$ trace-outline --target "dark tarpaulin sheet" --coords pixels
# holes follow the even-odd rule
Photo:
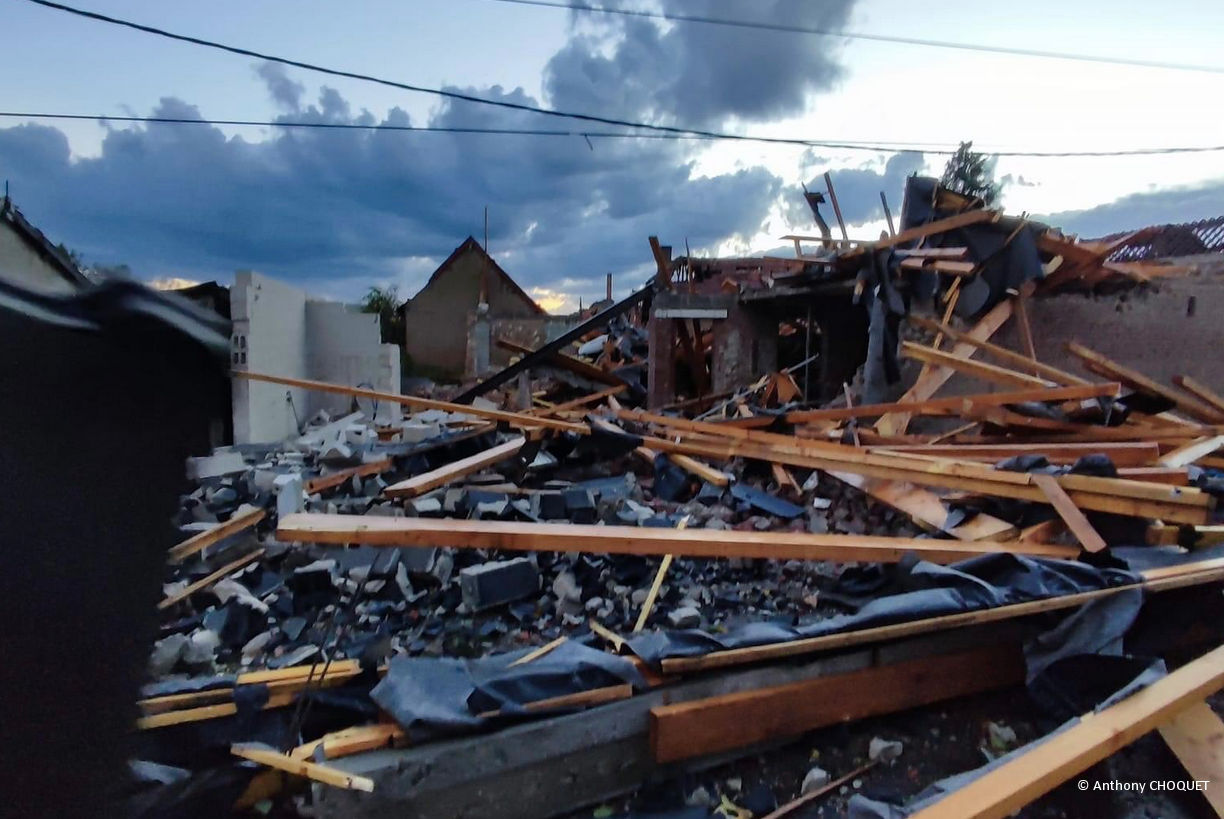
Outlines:
[[[1138,582],[1138,576],[1120,569],[1098,568],[1079,562],[1029,557],[999,552],[944,566],[916,560],[871,570],[879,573],[871,591],[882,595],[871,599],[855,612],[805,624],[787,625],[775,622],[752,623],[717,636],[700,630],[657,631],[630,639],[627,643],[637,656],[657,667],[663,659],[700,656],[715,651],[779,643],[962,612],[979,610]],[[865,572],[857,572],[838,584],[843,602],[860,593]]]
[[[1015,289],[1028,280],[1044,276],[1036,244],[1037,236],[1048,228],[1045,224],[1031,223],[1004,248],[1004,242],[1021,223],[1018,219],[1005,217],[994,223],[981,223],[950,231],[929,238],[926,245],[938,247],[968,247],[968,260],[985,264],[979,276],[972,281],[962,283],[962,296],[958,304],[957,314],[967,318],[981,312],[1004,298],[1007,288]],[[904,230],[954,215],[954,213],[937,210],[933,203],[938,180],[931,177],[908,177],[900,220],[900,229]],[[937,287],[937,273],[916,273],[916,291],[929,297]],[[975,298],[966,298],[964,294],[974,287],[980,289]]]
[[[548,653],[529,663],[511,667],[510,663],[527,654],[531,649],[472,660],[397,657],[391,660],[385,677],[371,692],[373,700],[414,737],[463,733],[487,724],[491,719],[476,716],[481,713],[500,709],[505,717],[527,713],[522,707],[528,703],[598,688],[628,683],[640,691],[648,685],[632,662],[573,640],[567,640]]]

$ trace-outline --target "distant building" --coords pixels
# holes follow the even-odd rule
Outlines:
[[[470,323],[478,317],[493,322],[500,319],[541,318],[548,315],[485,251],[475,239],[469,236],[437,269],[421,291],[404,305],[405,348],[414,366],[423,374],[460,379],[472,368],[469,358]]]
[[[88,285],[89,281],[74,261],[63,251],[48,240],[42,232],[29,223],[7,195],[0,201],[0,279],[39,294],[69,295]]]

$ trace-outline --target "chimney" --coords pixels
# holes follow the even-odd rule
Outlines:
[[[609,272],[606,277],[606,300],[611,301],[613,296],[613,274]]]

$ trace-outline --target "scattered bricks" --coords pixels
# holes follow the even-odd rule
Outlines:
[[[572,523],[581,524],[592,524],[596,522],[597,516],[596,505],[592,493],[585,489],[572,489],[564,491],[563,496],[567,511],[567,515]]]
[[[217,450],[212,456],[197,457],[187,458],[187,477],[197,481],[245,472],[247,468],[242,455],[238,452]]]
[[[537,594],[540,588],[540,576],[536,564],[528,558],[523,557],[505,561],[496,561],[466,568],[460,571],[459,582],[463,600],[474,612],[501,605]]]
[[[278,518],[282,519],[291,514],[299,513],[304,511],[304,501],[303,482],[300,474],[285,474],[277,477],[274,481],[274,487],[276,494]]]
[[[567,508],[565,497],[558,492],[557,494],[545,494],[539,495],[540,509],[539,516],[545,520],[551,520],[568,519]]]

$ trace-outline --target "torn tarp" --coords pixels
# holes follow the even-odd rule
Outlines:
[[[530,649],[472,660],[397,657],[391,660],[385,678],[371,693],[373,700],[415,738],[459,733],[479,727],[489,721],[478,714],[499,710],[506,716],[525,713],[523,706],[529,703],[608,686],[628,684],[639,690],[647,687],[646,681],[631,661],[568,639],[548,653],[531,662],[511,667],[512,662],[527,654]]]
[[[1077,562],[1028,557],[1009,553],[995,553],[944,566],[921,561],[905,562],[882,570],[880,588],[896,589],[895,593],[884,592],[864,604],[857,612],[793,626],[775,622],[752,623],[717,636],[700,630],[653,632],[630,639],[627,643],[638,657],[656,666],[664,659],[699,656],[715,651],[779,643],[932,617],[1043,599],[1138,582],[1139,576],[1119,569],[1098,568]],[[856,589],[849,588],[848,599]]]

